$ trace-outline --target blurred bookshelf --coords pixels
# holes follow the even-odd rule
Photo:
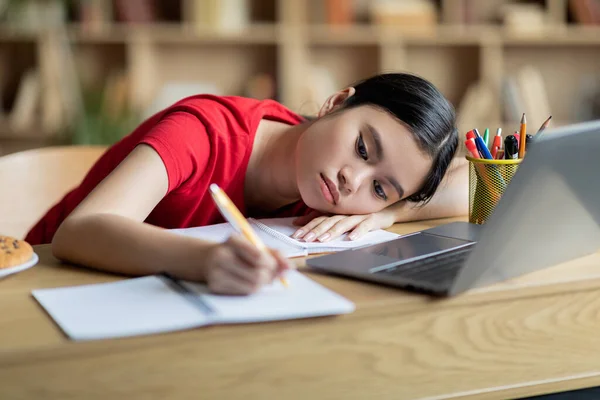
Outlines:
[[[375,73],[398,71],[412,72],[431,80],[452,101],[459,113],[459,128],[462,132],[475,127],[515,131],[522,112],[527,112],[529,125],[535,127],[552,113],[554,126],[600,117],[600,0],[279,0],[0,0],[0,154],[57,143],[112,143],[153,112],[185,96],[199,92],[276,99],[298,113],[313,114],[329,93]]]

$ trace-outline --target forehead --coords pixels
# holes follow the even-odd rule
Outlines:
[[[431,158],[418,146],[415,134],[411,130],[408,125],[393,116],[389,112],[370,106],[365,106],[354,109],[356,122],[369,142],[371,139],[368,127],[372,127],[379,134],[382,144],[384,160],[381,164],[383,172],[396,178],[404,188],[406,195],[412,194],[420,188],[431,167]]]

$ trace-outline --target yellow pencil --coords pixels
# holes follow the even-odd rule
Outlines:
[[[520,133],[519,148],[518,155],[520,159],[524,158],[526,147],[526,119],[525,114],[524,112],[521,119],[520,128]]]
[[[223,217],[240,233],[255,246],[261,251],[268,251],[266,246],[254,231],[243,215],[223,190],[218,185],[213,183],[210,186],[211,195]],[[287,287],[289,282],[283,277],[280,278],[282,284]]]

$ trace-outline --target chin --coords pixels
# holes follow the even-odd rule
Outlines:
[[[305,196],[301,194],[302,200],[308,207],[312,209],[320,212],[329,213],[333,212],[334,206],[321,199],[320,196],[310,195]]]
[[[322,196],[319,187],[314,188],[307,185],[300,185],[299,188],[301,198],[304,203],[310,208],[317,211],[327,213],[332,213],[335,206],[327,202]]]

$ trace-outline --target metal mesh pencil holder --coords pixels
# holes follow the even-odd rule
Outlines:
[[[500,160],[478,159],[467,156],[465,157],[469,162],[469,222],[479,224],[484,224],[492,214],[498,202],[502,196],[517,170],[522,159],[508,160]]]

